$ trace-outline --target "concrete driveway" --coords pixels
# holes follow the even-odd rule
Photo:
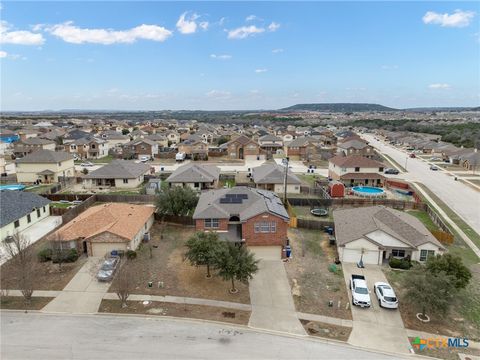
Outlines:
[[[43,308],[41,312],[54,313],[85,314],[93,314],[97,313],[100,304],[110,285],[109,281],[106,283],[97,281],[96,275],[101,263],[104,259],[95,257],[89,257],[87,261],[58,296]]]
[[[380,308],[376,297],[374,293],[373,286],[375,282],[388,282],[379,265],[368,265],[363,269],[357,268],[356,264],[343,263],[342,266],[350,300],[352,295],[349,286],[350,278],[352,274],[359,274],[365,276],[370,292],[372,308],[363,308],[352,305],[353,329],[348,342],[356,346],[391,352],[408,354],[411,347],[407,335],[400,313],[398,310]]]
[[[297,316],[285,268],[283,262],[279,260],[261,260],[259,264],[259,271],[250,282],[249,286],[252,310],[249,326],[253,328],[277,331],[290,333],[298,335],[307,335]]]

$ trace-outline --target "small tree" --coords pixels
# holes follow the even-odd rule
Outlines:
[[[198,195],[190,188],[184,188],[175,186],[171,188],[164,188],[158,193],[156,203],[157,212],[161,215],[167,215],[186,216],[193,212],[198,202]]]
[[[25,308],[31,299],[33,294],[34,279],[37,269],[37,262],[36,255],[30,245],[28,240],[25,236],[18,233],[15,233],[9,240],[4,242],[4,247],[8,257],[10,258],[6,268],[11,272],[11,278],[14,279],[15,286],[20,290],[25,300]]]
[[[62,270],[62,264],[67,261],[66,260],[66,251],[64,248],[64,243],[61,241],[60,236],[58,232],[57,232],[52,235],[50,242],[51,255],[52,259],[53,262],[58,264],[58,268],[61,273]]]
[[[191,265],[200,266],[207,266],[207,273],[206,277],[210,279],[211,275],[210,270],[211,266],[215,266],[217,256],[221,246],[218,238],[218,234],[214,232],[196,232],[193,236],[189,238],[186,244],[188,249],[185,256],[190,262]]]
[[[406,291],[405,297],[408,302],[421,308],[422,314],[425,319],[427,311],[438,312],[442,315],[447,313],[453,297],[456,291],[454,284],[456,280],[450,275],[448,275],[443,271],[433,274],[425,270],[424,266],[416,265],[409,273],[409,277],[406,277],[403,285]]]
[[[121,301],[121,305],[123,308],[128,306],[127,301],[131,293],[134,289],[134,283],[133,279],[134,275],[133,276],[135,266],[134,265],[134,259],[129,259],[125,256],[118,265],[118,269],[113,283],[113,289]]]
[[[463,264],[462,259],[458,256],[453,255],[448,253],[443,255],[437,255],[437,256],[428,258],[426,265],[428,272],[435,275],[441,272],[451,275],[454,279],[454,284],[457,289],[464,289],[468,284],[472,276],[470,270]]]
[[[255,259],[252,253],[243,246],[238,246],[231,243],[221,243],[224,244],[220,248],[216,257],[215,267],[218,271],[218,275],[222,277],[226,281],[230,280],[232,287],[230,291],[231,293],[235,293],[238,291],[235,287],[235,279],[243,283],[248,283],[248,282],[258,270],[258,260]]]
[[[122,129],[122,135],[126,135],[130,133],[131,132],[127,129]]]
[[[90,172],[89,171],[85,166],[82,170],[82,172],[85,176],[86,175]]]

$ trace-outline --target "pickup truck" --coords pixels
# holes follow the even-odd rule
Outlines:
[[[356,275],[352,274],[350,282],[350,288],[352,292],[352,304],[363,307],[371,307],[371,302],[369,292],[365,278],[363,275]]]

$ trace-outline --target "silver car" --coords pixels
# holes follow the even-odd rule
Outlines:
[[[111,281],[118,266],[119,262],[119,258],[117,257],[113,257],[105,260],[102,265],[97,274],[97,277],[98,281]]]

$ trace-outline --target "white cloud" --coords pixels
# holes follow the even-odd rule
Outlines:
[[[45,41],[43,35],[29,31],[23,30],[16,30],[10,31],[11,27],[6,21],[0,21],[0,43],[6,44],[27,45],[42,45]]]
[[[199,23],[200,28],[203,30],[207,30],[209,26],[209,22],[207,21],[203,21]]]
[[[205,94],[207,97],[219,100],[225,99],[229,99],[231,95],[232,94],[228,91],[216,90],[211,90]]]
[[[262,20],[261,18],[257,17],[258,16],[252,14],[252,15],[247,16],[245,19],[245,21],[248,21],[246,22],[251,21],[258,20]]]
[[[277,49],[273,49],[272,52],[273,53],[275,54],[284,52],[284,49],[280,48],[275,48]]]
[[[280,28],[280,24],[273,22],[268,26],[268,30],[272,32],[274,32]]]
[[[381,68],[383,70],[395,70],[399,68],[399,66],[397,65],[382,65]]]
[[[183,34],[192,34],[196,32],[197,28],[197,24],[195,20],[199,17],[197,14],[193,13],[191,16],[187,17],[187,12],[183,12],[185,13],[181,14],[176,24],[176,26],[179,32]]]
[[[8,53],[4,51],[0,51],[0,58],[6,58],[8,55]]]
[[[53,35],[60,38],[66,42],[70,43],[79,44],[90,43],[108,45],[118,43],[132,43],[140,39],[161,42],[165,41],[172,35],[171,31],[163,27],[155,25],[149,25],[143,24],[133,28],[126,30],[119,31],[110,29],[105,29],[99,28],[95,29],[81,28],[76,26],[70,21],[47,28],[47,31]]]
[[[422,19],[425,24],[435,24],[440,25],[443,27],[465,27],[469,25],[475,14],[474,12],[470,11],[455,10],[453,14],[447,14],[449,13],[442,14],[431,11],[429,11],[424,15]]]
[[[264,73],[268,71],[268,69],[264,68],[258,68],[260,69],[255,69],[255,73]]]
[[[431,89],[449,89],[450,87],[450,85],[445,83],[433,83],[435,84],[430,84],[428,87]]]
[[[242,39],[261,33],[262,33],[266,30],[264,28],[260,28],[254,25],[250,25],[252,26],[245,26],[241,27],[228,31],[228,38],[231,39]]]
[[[212,54],[211,53],[210,58],[214,59],[223,60],[228,60],[232,58],[232,56],[228,54]]]

